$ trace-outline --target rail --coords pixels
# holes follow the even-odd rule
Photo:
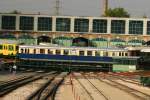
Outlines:
[[[52,77],[48,79],[48,81],[35,92],[28,97],[27,96],[27,100],[47,100],[49,98],[52,100],[54,100],[56,92],[59,86],[60,86],[67,74],[68,73],[64,74],[66,73],[62,74],[58,73],[52,76]]]
[[[86,91],[89,96],[91,100],[95,100],[94,99],[90,93],[83,84],[79,81],[77,77],[73,74],[74,77],[78,82],[82,88]]]
[[[133,96],[142,100],[147,100],[148,99],[149,100],[150,99],[150,95],[147,94],[135,89],[129,87],[120,83],[116,82],[114,78],[112,77],[110,78],[109,76],[109,78],[105,76],[105,80],[100,79],[102,78],[97,78],[98,80],[103,82],[107,84],[116,88],[120,88],[118,89],[125,91],[127,93],[132,95]],[[109,81],[106,81],[107,80]]]
[[[84,78],[88,80],[88,81],[98,92],[100,94],[106,99],[104,100],[108,100],[110,99],[101,92],[103,91],[101,91],[89,80],[86,76],[82,74],[84,77]]]
[[[51,73],[39,74],[41,75],[36,74],[22,79],[20,80],[13,81],[9,83],[9,82],[5,84],[2,84],[0,90],[0,97],[4,96],[5,95],[18,88],[29,83],[39,79],[45,76],[46,75],[53,74],[56,72],[49,72]]]

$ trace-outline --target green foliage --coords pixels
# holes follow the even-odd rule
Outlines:
[[[13,14],[21,14],[21,12],[17,10],[15,10],[9,13]]]
[[[126,12],[124,8],[117,8],[111,9],[111,8],[107,10],[105,16],[106,17],[130,17],[130,16],[127,11]]]

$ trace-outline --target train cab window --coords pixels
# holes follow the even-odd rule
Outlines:
[[[95,51],[95,56],[100,56],[100,52],[99,51]]]
[[[4,46],[4,50],[7,50],[7,46],[5,44]]]
[[[2,47],[4,46],[0,45],[0,50],[4,48]]]
[[[60,55],[61,53],[61,51],[60,50],[56,50],[56,55]]]
[[[82,56],[84,56],[84,51],[79,51],[79,55]]]
[[[69,50],[64,50],[63,53],[65,55],[69,55]]]
[[[24,49],[21,49],[21,53],[24,53]]]
[[[19,46],[15,46],[15,48],[18,52],[19,49]]]
[[[92,51],[87,51],[87,56],[92,56]]]
[[[53,50],[52,52],[49,48],[48,50],[48,54],[53,54]]]
[[[11,45],[9,45],[8,48],[8,50],[13,51],[14,49],[15,48]]]
[[[40,49],[40,54],[45,54],[45,49]]]

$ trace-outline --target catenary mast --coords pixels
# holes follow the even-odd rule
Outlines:
[[[108,11],[108,0],[103,0],[103,11],[102,15],[105,16],[106,14],[107,9]]]
[[[54,14],[58,16],[59,14],[60,16],[60,0],[55,0],[55,10]]]

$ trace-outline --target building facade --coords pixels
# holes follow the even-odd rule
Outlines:
[[[99,47],[118,46],[140,46],[144,45],[144,43],[149,41],[150,39],[150,19],[144,18],[124,18],[102,17],[89,17],[67,16],[58,16],[38,15],[16,14],[0,14],[0,38],[3,39],[12,39],[17,40],[21,45],[21,43],[30,44],[38,44],[42,42],[52,43],[65,46],[94,46]]]

